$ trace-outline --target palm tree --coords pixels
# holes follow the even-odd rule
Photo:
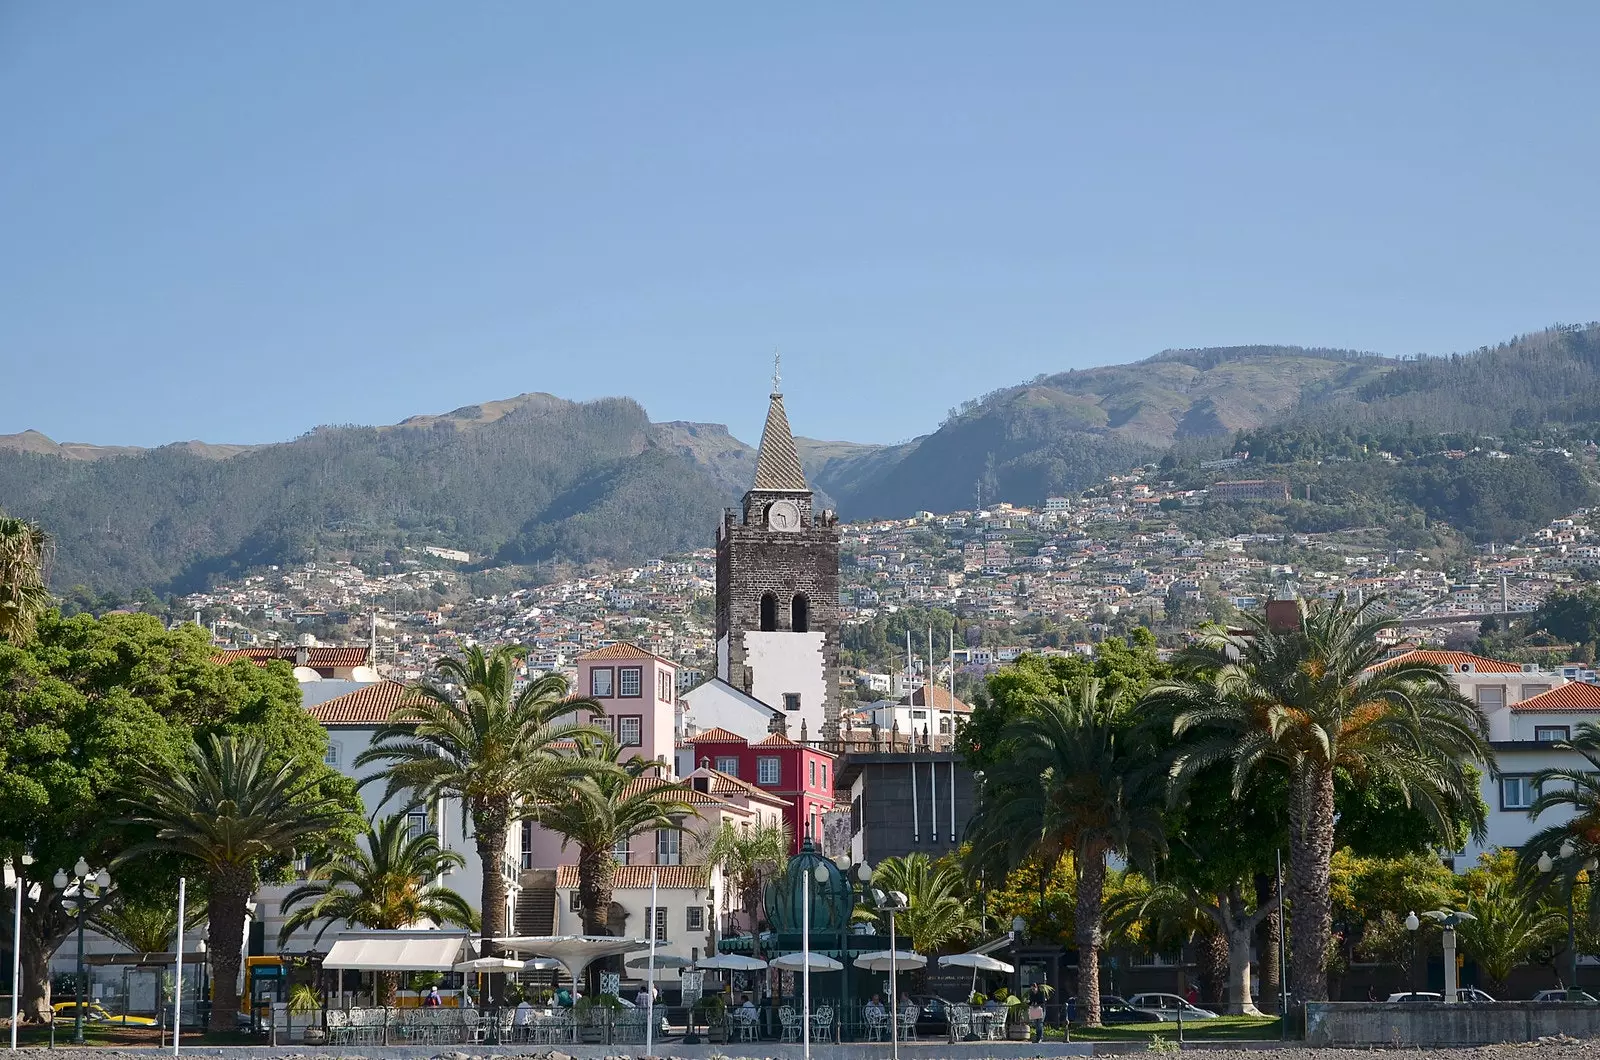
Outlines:
[[[635,837],[663,829],[680,830],[682,819],[698,813],[686,799],[685,789],[662,780],[658,775],[665,766],[656,760],[634,757],[619,762],[620,746],[606,733],[580,738],[577,759],[585,768],[564,793],[538,807],[539,823],[578,845],[578,896],[585,935],[609,935],[607,922],[612,901],[616,862],[613,850]],[[595,996],[599,965],[591,965],[591,996]]]
[[[1172,712],[1174,733],[1185,742],[1170,770],[1179,788],[1212,764],[1229,763],[1235,800],[1252,777],[1269,769],[1282,770],[1289,780],[1293,983],[1302,1000],[1327,999],[1325,963],[1331,942],[1330,866],[1334,848],[1336,772],[1355,785],[1387,784],[1430,818],[1441,838],[1452,835],[1461,820],[1481,839],[1485,826],[1474,767],[1491,762],[1486,719],[1478,708],[1455,689],[1442,666],[1408,661],[1385,666],[1377,635],[1397,623],[1374,612],[1372,600],[1350,608],[1341,596],[1329,605],[1312,605],[1297,626],[1279,629],[1256,617],[1247,633],[1209,632],[1178,661],[1187,679],[1155,685],[1145,697],[1146,707]]]
[[[1533,790],[1539,793],[1528,812],[1534,821],[1552,809],[1566,808],[1571,814],[1560,823],[1540,830],[1521,847],[1518,855],[1519,871],[1530,875],[1541,854],[1549,852],[1554,859],[1565,844],[1568,856],[1559,858],[1557,872],[1573,883],[1587,861],[1600,855],[1600,725],[1585,722],[1578,725],[1569,739],[1551,744],[1553,749],[1576,752],[1588,762],[1587,768],[1549,768],[1538,771],[1531,779]]]
[[[1007,725],[1002,737],[1012,754],[1005,770],[984,780],[979,811],[969,827],[972,846],[970,869],[991,871],[997,878],[1033,857],[1048,869],[1070,854],[1077,879],[1075,935],[1078,952],[1078,991],[1086,1024],[1100,1024],[1098,960],[1103,938],[1103,902],[1108,854],[1115,853],[1129,861],[1147,860],[1165,848],[1162,818],[1163,778],[1154,755],[1132,739],[1132,719],[1121,695],[1103,694],[1099,680],[1087,680],[1076,701],[1044,701],[1035,710]]]
[[[465,864],[461,854],[441,849],[436,833],[425,829],[411,835],[405,815],[396,814],[368,827],[360,843],[343,850],[333,859],[310,870],[309,881],[289,892],[281,903],[284,915],[301,903],[309,903],[289,915],[279,934],[280,948],[295,931],[322,921],[323,925],[316,935],[318,942],[333,922],[384,930],[397,930],[428,920],[439,926],[448,923],[466,926],[477,920],[473,909],[459,893],[436,882],[448,869]]]
[[[177,932],[176,890],[170,895],[153,900],[143,897],[134,900],[119,892],[113,892],[111,897],[88,914],[88,922],[96,932],[119,943],[135,953],[159,953],[167,951],[174,943]],[[206,904],[201,896],[190,894],[185,910],[186,930],[200,924],[206,917]]]
[[[315,791],[320,778],[314,769],[289,760],[274,771],[266,764],[266,744],[257,737],[241,738],[212,735],[190,747],[190,771],[177,773],[156,763],[142,769],[125,795],[134,822],[155,827],[155,838],[129,850],[128,858],[150,851],[169,851],[201,867],[207,882],[209,935],[216,978],[216,1003],[221,1012],[238,1009],[237,981],[246,905],[258,886],[261,863],[291,854],[301,842],[339,828],[345,821],[347,808]]]
[[[707,862],[719,866],[727,882],[723,897],[730,891],[738,896],[748,917],[751,936],[759,949],[759,915],[761,891],[764,881],[786,863],[793,840],[786,824],[780,821],[738,828],[726,819],[715,832],[702,836],[699,849]]]
[[[907,909],[895,914],[895,931],[917,952],[931,954],[943,947],[979,935],[983,921],[971,909],[966,899],[964,878],[954,866],[934,863],[925,853],[915,853],[903,858],[887,858],[880,863],[872,877],[872,887],[884,891],[899,891],[907,895]],[[887,918],[883,916],[883,928],[887,931]]]
[[[38,524],[0,513],[0,640],[18,642],[28,639],[32,634],[37,617],[50,605],[47,570],[52,540]]]
[[[1511,881],[1492,879],[1481,895],[1470,896],[1466,910],[1477,919],[1463,921],[1456,929],[1464,951],[1475,960],[1490,981],[1490,989],[1499,996],[1514,969],[1564,932],[1564,919],[1561,913],[1540,903],[1530,886]]]
[[[1229,1015],[1259,1015],[1251,993],[1251,944],[1256,927],[1277,909],[1276,896],[1251,910],[1241,882],[1233,881],[1222,893],[1210,894],[1187,882],[1155,882],[1146,890],[1130,890],[1106,904],[1107,923],[1125,930],[1140,922],[1145,925],[1152,949],[1159,949],[1164,942],[1194,942],[1202,952],[1202,973],[1208,981],[1218,977],[1205,966],[1216,950],[1226,951],[1215,955],[1226,991]],[[1214,1000],[1220,1001],[1224,992],[1215,990],[1215,983],[1206,982]]]
[[[601,705],[589,699],[569,698],[566,678],[556,673],[530,680],[520,693],[513,690],[516,649],[503,645],[487,655],[475,645],[463,657],[442,659],[438,667],[447,684],[419,686],[414,699],[402,705],[374,735],[372,747],[358,755],[354,764],[385,763],[385,803],[398,792],[409,792],[410,805],[435,805],[445,798],[460,799],[464,818],[470,818],[482,870],[480,906],[482,940],[486,943],[507,934],[506,881],[501,868],[511,823],[528,816],[532,807],[564,790],[583,768],[557,746],[598,730],[563,719],[580,709],[601,714]]]

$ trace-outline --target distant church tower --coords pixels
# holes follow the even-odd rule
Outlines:
[[[742,513],[729,509],[717,533],[716,635],[718,677],[783,714],[772,726],[798,739],[803,725],[810,740],[835,736],[838,727],[839,579],[839,537],[834,512],[813,510],[813,495],[800,464],[776,373],[752,487],[743,497]]]

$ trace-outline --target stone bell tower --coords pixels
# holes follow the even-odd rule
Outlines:
[[[839,535],[834,512],[814,510],[812,493],[799,460],[776,371],[753,482],[739,509],[728,509],[717,533],[716,635],[718,677],[782,713],[783,721],[772,726],[797,739],[803,728],[808,739],[832,738],[838,730],[839,576]]]

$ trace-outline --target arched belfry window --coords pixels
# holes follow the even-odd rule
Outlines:
[[[809,625],[808,602],[806,596],[802,593],[798,593],[793,596],[791,607],[791,631],[804,633],[809,631]]]
[[[777,627],[776,598],[773,593],[767,592],[761,597],[759,620],[761,631],[775,631]]]

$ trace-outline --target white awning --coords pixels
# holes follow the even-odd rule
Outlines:
[[[322,964],[323,968],[361,971],[450,971],[460,962],[473,959],[474,953],[465,935],[425,931],[412,933],[388,932],[341,937],[334,942]]]

